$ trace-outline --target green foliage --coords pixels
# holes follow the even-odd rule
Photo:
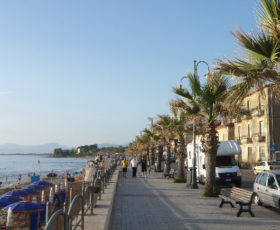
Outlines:
[[[218,197],[218,196],[220,193],[220,188],[216,185],[210,188],[211,187],[205,187],[203,197]]]
[[[186,178],[175,178],[174,181],[174,183],[186,183]]]
[[[77,149],[64,150],[60,148],[54,149],[53,156],[56,157],[79,157],[90,156],[94,156],[99,152],[103,152],[108,154],[112,154],[117,152],[120,153],[124,153],[124,152],[126,148],[122,146],[116,147],[108,147],[98,148],[98,145],[96,144],[92,144],[94,145],[86,145],[77,147]]]
[[[156,169],[155,172],[160,173],[164,171],[161,169]]]

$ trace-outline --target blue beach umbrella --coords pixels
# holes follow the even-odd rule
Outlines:
[[[29,189],[40,190],[44,190],[44,186],[40,185],[31,184],[31,185],[26,186],[23,188]]]
[[[4,195],[0,197],[0,201],[7,202],[10,204],[24,200],[17,196],[4,196]]]
[[[31,202],[26,202],[22,201],[24,202],[20,202],[14,203],[9,205],[4,208],[5,211],[9,211],[8,210],[10,206],[12,210],[14,212],[36,212],[42,210],[43,210],[41,206]]]
[[[5,200],[1,200],[0,198],[0,208],[2,208],[8,205],[10,205],[8,204],[10,203]]]
[[[75,171],[70,174],[74,175],[77,175],[78,173],[79,172]]]
[[[4,196],[26,196],[29,194],[24,190],[12,190],[14,191],[10,191],[4,194]]]
[[[30,185],[35,185],[48,186],[52,186],[52,183],[45,181],[37,181],[33,183]]]
[[[38,193],[35,189],[28,188],[24,188],[24,189],[27,193],[31,195],[35,194],[39,194]]]

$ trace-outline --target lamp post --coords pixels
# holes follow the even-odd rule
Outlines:
[[[188,188],[196,189],[198,188],[197,183],[196,166],[196,128],[195,119],[194,117],[193,124],[193,166],[191,172],[191,179],[187,185]],[[200,63],[204,63],[208,67],[206,75],[207,80],[208,79],[210,75],[210,69],[208,63],[204,61],[199,61],[198,63],[195,59],[194,62],[194,77],[198,77],[198,66]],[[186,76],[183,76],[180,81],[180,88],[182,88],[182,83],[181,83],[184,78],[186,78]],[[196,96],[195,94],[194,97]]]

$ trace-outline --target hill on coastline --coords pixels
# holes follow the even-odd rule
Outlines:
[[[55,143],[50,143],[39,145],[20,145],[12,143],[5,143],[7,144],[0,145],[0,154],[18,153],[23,154],[34,153],[38,154],[49,153],[53,153],[53,152],[55,148],[69,149],[72,147],[65,146]]]

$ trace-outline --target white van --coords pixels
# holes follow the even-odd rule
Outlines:
[[[216,180],[218,184],[224,185],[229,184],[233,184],[238,187],[242,186],[241,185],[241,173],[239,168],[235,160],[235,155],[241,155],[241,149],[238,143],[232,139],[228,141],[224,141],[220,142],[219,147],[217,152],[216,163]],[[205,163],[205,154],[202,150],[202,146],[199,137],[196,142],[196,157],[197,177],[199,182],[205,183],[206,174]],[[188,168],[192,168],[193,164],[193,143],[189,143],[187,146],[188,164]]]

